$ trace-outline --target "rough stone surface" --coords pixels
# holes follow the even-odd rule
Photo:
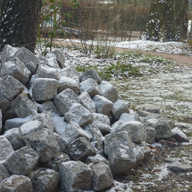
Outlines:
[[[96,191],[101,191],[110,187],[113,183],[113,176],[111,172],[110,167],[106,164],[102,162],[100,162],[100,163],[92,165],[91,167],[93,171],[94,175],[93,174],[92,189]]]
[[[1,135],[2,127],[2,113],[0,108],[0,133]]]
[[[93,98],[94,103],[95,101],[96,107],[96,112],[99,113],[106,115],[108,115],[112,109],[113,105],[113,103],[109,100],[104,97],[99,95],[95,95]]]
[[[31,171],[34,169],[37,164],[39,160],[39,156],[37,152],[32,148],[28,146],[26,146],[16,151],[9,156],[5,163],[6,168],[8,169],[11,174],[26,175]]]
[[[0,191],[3,192],[27,192],[25,191],[30,192],[34,192],[33,189],[33,187],[31,181],[28,177],[21,175],[13,175],[9,177],[4,180],[0,183]]]
[[[11,175],[3,164],[0,164],[0,183],[5,179],[11,176]]]
[[[95,141],[93,142],[91,142],[91,143],[95,150],[97,154],[99,154],[103,156],[104,156],[104,152],[103,148],[104,150],[103,142]]]
[[[74,91],[68,88],[66,89],[57,95],[55,99],[54,98],[54,103],[57,108],[62,116],[63,115],[70,109],[70,108],[73,104],[79,102],[77,95],[74,92]]]
[[[122,113],[119,119],[119,120],[124,122],[133,121],[138,121],[139,119],[139,117],[137,113],[123,113],[123,115]]]
[[[31,75],[30,71],[26,68],[23,62],[21,62],[19,58],[16,57],[7,62],[2,65],[1,71],[0,73],[1,77],[5,79],[6,78],[10,75],[12,76],[19,81],[24,84],[26,84],[28,82]]]
[[[85,164],[79,161],[69,161],[61,164],[59,169],[60,183],[60,189],[66,192],[71,192],[83,190],[90,190],[91,188],[93,177],[93,172],[91,168]]]
[[[146,112],[147,111],[151,113],[160,113],[160,110],[159,106],[154,105],[150,104],[148,104],[143,107],[143,108]]]
[[[63,69],[60,71],[60,77],[63,76],[71,78],[75,80],[79,83],[79,79],[80,73],[73,69],[74,68],[67,67]]]
[[[145,141],[150,144],[153,144],[155,141],[155,135],[156,133],[154,128],[150,127],[146,127],[146,133],[147,137]]]
[[[95,71],[94,69],[91,69],[85,72],[81,75],[80,76],[80,80],[81,82],[86,80],[90,78],[94,79],[99,85],[101,83],[101,79]]]
[[[126,145],[118,142],[116,142],[112,144],[111,143],[108,154],[108,159],[110,163],[110,167],[113,174],[116,175],[122,174],[126,174],[134,167],[136,162],[136,158],[132,148],[130,145]]]
[[[5,132],[4,132],[3,136],[7,138],[7,139],[10,143],[15,151],[16,150],[17,150],[25,146],[25,144],[19,130],[19,128],[14,128],[10,130],[9,130]]]
[[[58,86],[58,93],[59,93],[68,88],[73,90],[77,96],[79,93],[79,86],[77,82],[73,79],[68,77],[61,76],[58,82],[59,83]]]
[[[177,140],[175,141],[182,142],[189,142],[189,140],[185,133],[184,133],[179,129],[176,127],[175,128],[171,130],[173,137]]]
[[[55,171],[51,169],[42,168],[38,168],[38,169],[31,172],[30,173],[28,176],[31,180],[33,187],[34,192],[55,192],[57,190],[59,179],[59,174]]]
[[[103,96],[114,103],[116,100],[117,102],[118,97],[118,93],[115,87],[109,83],[105,81],[102,81],[100,85],[98,86],[100,87],[102,96]]]
[[[120,116],[124,113],[129,113],[129,110],[127,106],[124,101],[120,100],[118,100],[113,103],[112,114],[114,118],[116,121],[119,120]]]
[[[56,59],[58,63],[60,68],[63,69],[65,66],[65,57],[62,51],[60,50],[55,50],[52,52],[56,57]]]
[[[94,80],[90,78],[84,81],[79,84],[80,86],[80,93],[84,92],[88,92],[91,98],[92,98],[96,95],[101,95],[101,93],[98,83]]]
[[[93,156],[88,156],[86,160],[86,164],[92,164],[90,163],[94,164],[101,163],[101,162],[106,164],[109,165],[110,165],[109,161],[104,157],[102,155],[98,154],[97,154]]]
[[[179,173],[188,172],[192,172],[192,166],[187,164],[175,163],[171,164],[170,163],[167,167],[168,169],[174,172]]]
[[[26,135],[25,138],[26,141],[27,139],[27,143],[28,143],[36,150],[40,157],[40,160],[43,162],[47,162],[52,158],[56,156],[60,151],[60,147],[59,147],[55,137],[54,134],[47,129],[45,128],[43,128],[39,130]]]
[[[10,143],[4,136],[0,136],[0,150],[1,148],[0,153],[0,163],[4,163],[14,151]]]
[[[15,98],[11,103],[11,107],[14,112],[19,116],[17,117],[24,118],[32,114],[36,113],[37,109],[37,107],[35,103],[33,101],[30,95],[31,94],[25,93],[24,92],[22,93]]]
[[[32,74],[35,73],[36,70],[38,66],[39,62],[39,61],[32,52],[27,49],[23,47],[21,48],[16,52],[15,57],[18,57],[25,65]]]
[[[1,93],[10,101],[12,100],[24,90],[24,86],[16,79],[13,77],[9,75],[0,87]]]
[[[68,149],[69,153],[72,158],[72,159],[76,160],[85,161],[87,157],[87,156],[91,155],[95,155],[96,153],[94,149],[89,140],[88,141],[85,137],[81,137],[79,138],[78,138],[74,140],[69,144]]]
[[[144,124],[138,121],[127,121],[129,122],[116,121],[112,126],[111,132],[114,132],[125,131],[129,133],[131,137],[133,142],[139,143],[143,141],[145,141],[146,137],[146,132]]]
[[[94,113],[96,112],[96,108],[95,104],[88,93],[86,92],[82,92],[78,97],[81,104],[91,112]]]
[[[0,90],[0,108],[3,114],[4,113],[5,113],[9,107],[10,103],[10,101],[5,97],[3,95]]]
[[[35,101],[44,101],[48,100],[53,99],[57,96],[57,93],[58,81],[54,79],[48,78],[38,78],[33,82],[32,91],[32,95]]]
[[[70,143],[74,140],[80,137],[84,137],[90,140],[90,136],[76,123],[71,121],[69,124],[67,124],[66,128],[64,130],[61,135],[64,140],[69,144]]]
[[[92,113],[80,104],[78,103],[74,103],[71,107],[67,113],[65,113],[65,118],[67,122],[71,122],[71,121],[75,122],[81,126],[81,127],[85,127],[84,126],[92,123],[93,119]]]
[[[111,129],[110,125],[110,121],[107,115],[100,114],[96,113],[93,113],[93,120],[92,124],[93,126],[97,126],[103,135],[105,135],[109,133]]]

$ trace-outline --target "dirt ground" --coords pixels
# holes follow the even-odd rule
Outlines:
[[[143,54],[148,54],[152,55],[159,56],[169,59],[173,60],[177,62],[181,65],[187,66],[192,68],[192,57],[185,55],[176,55],[163,53],[153,52],[139,51],[137,52],[141,52]],[[63,45],[67,45],[71,46],[72,44],[71,42],[61,41],[59,41],[55,40],[54,43],[57,44]],[[120,48],[116,48],[117,53],[118,52],[131,51],[138,51],[132,49]],[[82,44],[79,43],[74,43],[77,46]]]

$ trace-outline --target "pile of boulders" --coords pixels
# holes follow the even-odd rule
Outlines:
[[[152,105],[146,105],[143,111],[133,112],[129,111],[129,104],[122,100],[114,86],[107,82],[100,79],[96,72],[92,69],[84,73],[80,73],[73,69],[65,67],[65,58],[63,52],[57,50],[47,54],[46,57],[39,55],[35,55],[25,48],[17,48],[6,45],[1,54],[0,88],[0,192],[27,192],[38,191],[51,192],[59,191],[72,192],[86,190],[102,191],[113,186],[113,175],[129,174],[131,170],[150,157],[151,150],[146,144],[146,142],[150,144],[160,140],[174,141],[174,138],[180,141],[187,141],[186,135],[178,134],[179,129],[173,129],[172,121],[161,116],[159,108]]]

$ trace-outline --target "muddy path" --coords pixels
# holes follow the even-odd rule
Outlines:
[[[164,57],[164,58],[172,60],[177,62],[181,65],[186,66],[192,68],[192,57],[185,55],[178,55],[162,53],[154,52],[141,51],[133,49],[120,48],[116,48],[116,51],[119,52],[132,51],[136,51],[146,55],[149,54],[151,55]],[[72,42],[54,40],[55,45],[56,44],[65,45],[71,46],[72,45],[78,46],[81,46],[81,43],[78,43],[76,42],[72,44]]]

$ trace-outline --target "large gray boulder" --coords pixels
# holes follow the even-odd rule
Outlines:
[[[90,78],[84,81],[79,84],[80,88],[80,94],[83,92],[88,92],[91,98],[92,98],[96,95],[101,95],[101,93],[98,83],[94,80]]]
[[[96,108],[95,104],[88,93],[86,92],[82,92],[78,97],[79,100],[81,104],[91,112],[94,113],[96,112]]]
[[[66,89],[57,95],[53,102],[54,102],[55,105],[59,111],[62,116],[67,112],[68,112],[71,106],[75,103],[79,102],[77,95],[74,92],[74,91],[68,88]]]
[[[65,113],[65,119],[67,122],[71,122],[71,121],[75,122],[81,126],[82,127],[83,127],[87,125],[92,123],[93,119],[92,113],[87,109],[80,104],[78,103],[74,103],[71,107],[67,113]]]
[[[48,66],[44,64],[40,64],[38,67],[36,74],[37,78],[49,78],[58,79],[59,77],[59,72],[57,68],[53,68]]]
[[[132,139],[131,138],[129,134],[125,131],[122,131],[120,132],[107,134],[105,137],[104,142],[104,151],[106,155],[109,153],[110,147],[113,143],[121,143],[128,146],[133,147]]]
[[[103,96],[109,100],[114,103],[114,102],[118,100],[118,93],[115,87],[109,83],[105,81],[102,81],[100,85],[99,85],[101,92],[102,96]]]
[[[57,95],[57,93],[58,81],[54,79],[48,78],[38,78],[33,82],[32,89],[32,96],[35,101],[44,101],[54,99]]]
[[[28,176],[31,180],[33,187],[34,192],[53,192],[57,191],[59,180],[59,174],[55,171],[51,169],[43,168],[39,168],[35,170],[30,172],[30,174]]]
[[[24,140],[32,147],[34,148],[39,155],[42,162],[47,162],[52,158],[56,156],[60,151],[60,147],[59,147],[55,137],[54,133],[45,128],[43,128],[39,130],[28,134],[24,136]]]
[[[81,75],[80,76],[80,80],[81,82],[86,80],[90,78],[92,78],[94,80],[99,84],[101,83],[101,79],[97,73],[96,73],[94,69],[91,69],[85,72]]]
[[[23,118],[24,118],[30,115],[37,113],[37,107],[33,100],[32,99],[29,93],[24,93],[24,92],[19,95],[11,102],[11,106],[12,110],[16,113],[18,117]]]
[[[93,164],[91,167],[93,171],[94,175],[93,174],[92,189],[95,191],[101,191],[111,187],[113,183],[113,176],[111,172],[110,167],[106,164],[102,162],[101,162],[97,164]]]
[[[65,140],[61,137],[62,136],[54,132],[54,135],[58,145],[60,149],[60,152],[66,152],[67,150],[68,142],[67,144],[66,140]]]
[[[58,93],[59,93],[68,88],[73,90],[75,93],[76,94],[78,95],[79,93],[79,86],[77,82],[77,81],[74,80],[74,79],[67,77],[62,76],[59,78],[58,85]]]
[[[125,113],[121,114],[121,115],[119,119],[119,120],[124,122],[133,121],[139,121],[139,115],[136,113]]]
[[[50,53],[49,52],[46,56],[48,62],[48,66],[51,66],[49,67],[60,69],[59,65],[54,55]],[[47,55],[50,55],[50,57],[47,57]]]
[[[143,107],[143,111],[144,110],[151,113],[158,113],[159,114],[160,113],[160,109],[159,106],[158,106],[151,104],[147,104]]]
[[[109,133],[110,133],[111,128],[110,125],[110,121],[107,115],[105,115],[97,113],[93,113],[93,120],[92,124],[93,126],[97,126],[103,135],[105,135]]]
[[[143,142],[141,141],[145,141],[146,137],[146,132],[144,124],[138,121],[127,121],[129,122],[116,121],[111,127],[111,132],[113,133],[121,131],[125,131],[129,133],[131,137],[133,142],[138,143]]]
[[[150,127],[147,126],[146,129],[146,133],[147,137],[145,141],[150,144],[153,144],[155,141],[155,136],[156,132],[154,128]]]
[[[1,84],[0,88],[2,95],[8,99],[9,101],[13,100],[16,96],[23,92],[24,88],[24,87],[18,80],[13,77],[9,75],[3,83],[4,84]]]
[[[3,64],[0,72],[0,76],[4,79],[8,77],[10,75],[12,76],[19,81],[25,85],[28,82],[31,75],[30,71],[27,69],[23,62],[21,62],[19,58],[16,57],[12,59],[11,60],[6,62]]]
[[[72,142],[74,140],[80,137],[84,137],[88,139],[89,140],[90,140],[90,136],[76,123],[72,121],[69,123],[68,123],[66,127],[62,133],[61,136],[68,144]]]
[[[7,139],[10,143],[15,151],[16,150],[17,150],[25,146],[25,144],[19,130],[19,128],[14,128],[9,130],[5,132],[4,132],[3,136],[7,138]]]
[[[7,169],[8,169],[11,174],[26,175],[35,168],[38,163],[39,159],[39,156],[37,152],[32,148],[28,146],[27,146],[18,150],[11,154],[5,162],[5,165]]]
[[[32,52],[27,49],[23,47],[21,48],[15,53],[15,57],[18,57],[25,65],[32,74],[34,74],[38,66],[39,62],[39,61]]]
[[[68,149],[69,153],[72,158],[72,159],[76,160],[85,161],[87,157],[87,156],[91,155],[95,155],[96,153],[94,149],[89,140],[88,141],[85,137],[81,137],[79,138],[78,138],[74,140],[69,144]]]
[[[3,192],[27,192],[25,191],[30,192],[34,192],[33,189],[33,187],[31,181],[28,177],[21,175],[11,175],[11,176],[3,180],[0,184],[0,191]]]
[[[115,121],[119,120],[120,116],[124,113],[129,113],[129,110],[127,106],[124,101],[120,100],[118,100],[113,103],[112,114],[115,120]]]
[[[58,50],[55,50],[51,53],[54,54],[58,63],[60,68],[63,69],[65,66],[65,56],[63,52],[61,50],[57,49]]]
[[[83,190],[91,190],[92,183],[93,177],[93,172],[91,168],[87,165],[79,161],[68,161],[61,164],[59,169],[60,185],[61,190],[65,191],[66,192],[73,192]]]
[[[0,153],[0,162],[3,163],[5,162],[14,151],[10,143],[4,136],[0,136],[0,150],[1,148]]]
[[[113,174],[113,175],[126,174],[135,166],[136,160],[135,154],[134,154],[132,146],[123,144],[119,142],[113,142],[115,143],[111,144],[108,152],[108,159],[110,163],[110,167]]]
[[[99,95],[95,95],[93,98],[94,103],[95,101],[96,108],[96,112],[99,113],[106,115],[107,115],[111,112],[113,105],[113,103],[109,100],[104,97]]]

